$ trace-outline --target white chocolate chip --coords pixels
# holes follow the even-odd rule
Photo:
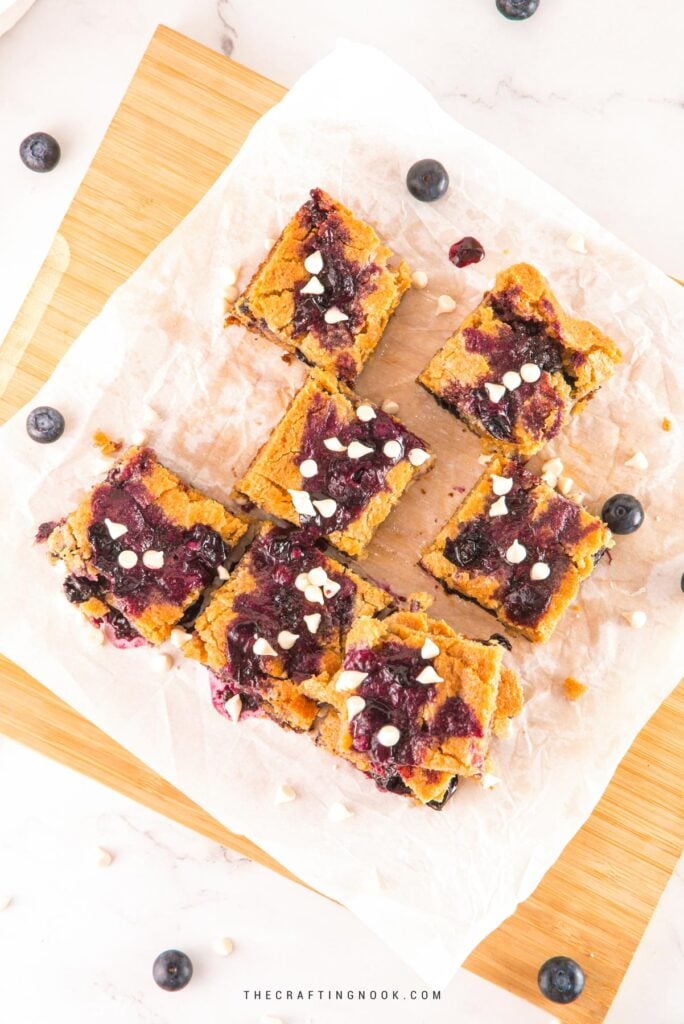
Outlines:
[[[273,248],[276,243],[276,239],[271,237],[266,237],[263,241],[263,246],[264,250],[268,251]]]
[[[442,293],[437,300],[437,310],[436,315],[453,312],[456,308],[456,301],[450,296]]]
[[[542,469],[543,473],[547,473],[551,474],[557,478],[563,473],[563,461],[559,458],[553,458],[543,462]]]
[[[0,894],[0,912],[4,911],[9,907],[12,902],[12,896],[4,894]]]
[[[234,949],[234,945],[231,939],[227,937],[222,937],[215,940],[212,945],[214,952],[221,956],[226,957],[232,954]]]
[[[396,415],[399,411],[399,406],[397,402],[391,399],[385,399],[383,402],[381,407],[384,412],[390,415]]]
[[[541,373],[540,367],[534,363],[526,363],[521,366],[520,375],[523,381],[527,383],[534,383],[540,379]]]
[[[356,689],[366,678],[369,673],[353,670],[343,670],[338,677],[335,686],[336,691],[341,692]]]
[[[340,584],[333,580],[327,580],[323,585],[323,593],[325,597],[329,599],[333,597],[338,593],[341,588]]]
[[[278,646],[284,650],[290,650],[299,638],[299,634],[295,634],[287,630],[283,630],[278,633],[277,640]]]
[[[323,443],[326,448],[331,451],[338,452],[342,452],[346,451],[346,447],[341,443],[337,437],[330,438],[324,439]]]
[[[421,657],[426,660],[429,660],[439,655],[440,649],[438,645],[429,637],[427,637],[421,649]]]
[[[311,603],[318,603],[322,605],[324,604],[324,600],[321,588],[311,584],[308,584],[304,591],[304,596],[307,601]]]
[[[317,514],[312,502],[310,495],[307,491],[292,489],[288,489],[295,511],[300,515],[313,517]]]
[[[163,567],[164,563],[164,555],[163,551],[150,549],[143,553],[142,560],[144,567],[151,569],[159,569]]]
[[[223,565],[219,565],[217,571],[217,575],[219,579],[223,581],[229,579],[230,574],[227,568]]]
[[[234,305],[239,295],[239,290],[236,285],[231,285],[226,287],[224,291],[224,299],[226,303],[230,306]]]
[[[502,782],[500,778],[490,773],[485,773],[482,777],[482,784],[483,788],[488,789],[493,789]]]
[[[353,812],[345,804],[338,802],[330,806],[328,814],[329,820],[337,823],[345,820],[353,816]]]
[[[362,697],[355,695],[348,698],[346,702],[348,720],[350,721],[357,715],[366,708],[366,702]]]
[[[159,423],[161,418],[154,408],[148,404],[144,404],[142,408],[142,417],[143,425],[147,427],[151,427]]]
[[[113,860],[113,857],[111,853],[105,849],[97,846],[93,852],[93,861],[95,866],[100,867],[106,867],[110,866]]]
[[[496,474],[491,474],[492,485],[493,493],[498,496],[507,495],[511,490],[513,486],[513,481],[512,477],[503,477]]]
[[[173,659],[171,655],[163,653],[155,653],[152,657],[151,661],[152,669],[157,673],[164,673],[170,670],[173,665]]]
[[[334,325],[343,322],[348,321],[349,317],[336,306],[332,306],[325,312],[324,317],[325,322],[330,325]]]
[[[326,499],[314,500],[313,504],[323,518],[331,518],[335,513],[337,509],[337,503],[332,498],[324,498]]]
[[[307,479],[316,476],[318,472],[318,466],[315,460],[311,459],[306,459],[300,464],[299,469],[302,476]]]
[[[318,630],[321,620],[321,613],[313,613],[302,616],[309,632],[315,634]]]
[[[632,628],[641,629],[646,625],[647,620],[647,616],[645,612],[641,610],[637,610],[632,612],[622,612],[623,616]]]
[[[180,649],[192,638],[191,634],[179,627],[172,629],[169,638],[170,642],[176,647]]]
[[[397,440],[391,439],[384,444],[383,448],[383,452],[388,458],[395,459],[400,457],[402,453],[402,449],[401,445]]]
[[[377,740],[382,746],[389,747],[393,747],[399,742],[401,735],[400,730],[392,724],[381,727],[377,734]]]
[[[308,572],[308,581],[316,587],[322,587],[328,578],[326,570],[320,566],[316,566]]]
[[[506,551],[506,558],[509,563],[514,564],[519,564],[526,558],[527,552],[524,546],[519,543],[517,538]]]
[[[483,466],[487,466],[491,462],[494,457],[493,454],[480,454],[477,460],[479,464]]]
[[[530,578],[534,581],[541,581],[548,578],[551,572],[550,567],[547,563],[538,560],[532,567],[530,571]]]
[[[356,412],[357,418],[363,422],[368,422],[376,418],[376,413],[372,406],[366,404],[362,404],[357,407]]]
[[[258,656],[276,656],[277,653],[266,639],[262,637],[257,637],[252,648],[254,654]]]
[[[412,274],[411,281],[413,287],[420,290],[424,289],[427,285],[429,280],[427,273],[421,270],[417,270]]]
[[[232,286],[236,284],[240,268],[239,266],[230,266],[225,268],[223,278],[226,286]]]
[[[282,804],[294,801],[297,795],[295,790],[290,784],[285,783],[278,786],[275,795],[275,802],[278,804]]]
[[[234,723],[238,723],[242,709],[242,701],[240,693],[233,695],[224,702],[224,707],[228,715]]]
[[[419,448],[413,448],[408,453],[408,459],[411,465],[417,468],[426,463],[430,458],[430,454],[424,450]]]
[[[317,276],[312,276],[308,282],[301,289],[300,295],[321,295],[324,291],[324,286]]]
[[[315,275],[319,274],[323,269],[324,264],[322,254],[316,250],[307,256],[304,262],[304,267],[308,273]]]
[[[416,678],[418,682],[424,685],[427,685],[435,683],[443,682],[443,677],[440,676],[432,666],[426,666],[418,675]]]
[[[522,381],[520,374],[516,371],[507,371],[502,378],[502,382],[507,390],[512,391],[516,389],[521,385]]]
[[[490,401],[496,404],[502,399],[506,391],[505,385],[490,382],[486,382],[484,386]]]
[[[310,582],[308,573],[299,573],[295,580],[295,586],[297,590],[301,591],[305,591]]]
[[[143,430],[135,430],[131,435],[131,443],[135,446],[141,446],[145,444],[148,437],[147,433]]]
[[[114,522],[107,518],[105,518],[105,524],[111,538],[115,540],[127,533],[129,529],[123,524]]]
[[[86,636],[89,642],[94,646],[101,646],[105,644],[105,635],[104,630],[98,627],[93,624],[93,628],[89,628],[86,633]]]
[[[349,445],[347,451],[348,457],[352,459],[359,459],[366,455],[374,453],[374,448],[365,445],[361,442],[354,440]]]
[[[506,502],[505,496],[501,496],[490,506],[489,513],[489,517],[499,517],[508,514],[508,508]]]
[[[572,233],[566,240],[566,247],[572,251],[582,255],[587,254],[587,248],[584,236],[578,233]]]
[[[557,476],[549,471],[541,473],[541,480],[545,483],[551,488],[554,489],[557,483]]]
[[[565,476],[559,476],[557,483],[557,488],[561,494],[565,496],[569,495],[574,485],[574,482],[572,478]]]
[[[119,553],[117,561],[121,568],[128,569],[134,568],[138,561],[138,556],[134,551],[127,549]]]
[[[646,456],[641,451],[637,451],[634,455],[629,458],[625,463],[625,467],[634,468],[640,470],[646,470],[649,464]]]

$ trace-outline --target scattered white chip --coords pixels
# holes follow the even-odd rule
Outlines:
[[[534,383],[540,379],[541,373],[540,367],[534,363],[526,363],[521,366],[520,375],[523,381],[527,383]]]
[[[372,406],[366,404],[362,404],[357,407],[356,412],[357,418],[363,422],[368,422],[375,418],[376,418],[376,413]]]
[[[307,491],[287,489],[292,499],[293,506],[299,515],[314,517],[317,514],[312,502],[310,495]]]
[[[307,295],[309,294],[314,295],[321,295],[324,291],[324,286],[317,276],[312,276],[308,282],[302,288],[300,294]]]
[[[173,665],[173,659],[170,654],[162,653],[155,653],[152,657],[151,662],[153,671],[160,673],[164,673],[170,670]]]
[[[491,474],[492,485],[493,493],[498,496],[502,496],[508,494],[512,488],[513,484],[513,480],[512,477],[503,477],[496,474]]]
[[[516,389],[521,385],[522,381],[520,374],[516,371],[507,371],[502,378],[502,382],[507,390],[512,391]]]
[[[12,902],[12,896],[0,894],[0,912],[8,908]]]
[[[495,787],[500,784],[501,780],[500,778],[494,775],[489,773],[485,773],[482,777],[482,784],[483,788],[488,789],[496,788]]]
[[[509,563],[514,564],[519,564],[526,558],[527,552],[524,546],[519,543],[517,539],[515,539],[506,552],[506,558]]]
[[[96,867],[106,867],[110,866],[113,860],[112,854],[104,848],[96,847],[93,853],[93,860]]]
[[[563,473],[563,461],[559,458],[553,458],[543,462],[542,469],[543,473],[547,473],[551,474],[557,478]]]
[[[349,809],[346,805],[338,801],[330,806],[328,814],[329,820],[333,822],[341,822],[353,816],[353,811]]]
[[[550,574],[550,567],[547,563],[539,561],[539,562],[534,563],[530,571],[530,578],[534,581],[541,581],[548,578]]]
[[[331,451],[338,452],[344,452],[346,448],[339,440],[337,437],[333,437],[324,439],[323,443],[326,448]]]
[[[143,424],[147,427],[151,427],[159,423],[161,418],[155,409],[148,404],[144,404],[142,408],[142,418]]]
[[[215,953],[224,957],[231,955],[234,950],[234,945],[231,939],[227,937],[220,937],[213,942],[212,947]]]
[[[506,502],[505,496],[501,496],[490,506],[489,513],[489,517],[495,517],[507,515],[509,511]]]
[[[574,482],[572,478],[565,476],[559,476],[557,483],[557,489],[565,496],[569,495],[574,485]]]
[[[315,460],[311,459],[306,459],[300,464],[299,469],[302,476],[307,479],[316,476],[318,472],[318,466]]]
[[[325,322],[330,325],[334,325],[343,322],[348,321],[349,317],[341,310],[337,306],[332,306],[325,312],[324,317]]]
[[[220,580],[224,581],[229,579],[230,574],[227,568],[223,565],[219,565],[217,571],[217,575]]]
[[[129,528],[123,524],[117,523],[105,517],[105,524],[111,538],[115,540],[127,533]]]
[[[308,584],[304,591],[305,599],[311,603],[318,603],[322,605],[324,604],[324,600],[321,588],[311,584]]]
[[[417,468],[426,463],[430,458],[430,454],[424,450],[419,448],[413,448],[408,453],[408,458],[411,465]]]
[[[383,453],[389,458],[395,459],[400,457],[402,453],[402,445],[396,440],[393,439],[386,442],[383,447]]]
[[[355,695],[348,698],[346,702],[348,720],[350,721],[358,714],[366,708],[366,701],[360,696]]]
[[[395,746],[399,741],[401,735],[400,731],[396,726],[390,725],[385,725],[377,732],[377,740],[382,746],[389,747]]]
[[[646,470],[649,464],[646,456],[641,451],[637,451],[634,455],[629,458],[625,463],[626,467],[634,468],[640,470]]]
[[[384,412],[390,415],[396,415],[399,411],[399,406],[397,402],[391,399],[385,399],[383,402],[381,407]]]
[[[326,570],[321,566],[316,566],[308,572],[308,581],[315,586],[322,587],[327,580],[328,579]]]
[[[439,655],[440,649],[438,645],[429,637],[427,637],[421,649],[421,657],[426,660],[432,659]]]
[[[254,654],[261,656],[276,656],[277,653],[266,639],[262,637],[257,637],[252,648]]]
[[[263,246],[264,250],[268,251],[273,248],[276,243],[276,239],[271,237],[266,237],[263,241]]]
[[[453,312],[456,308],[456,301],[450,296],[442,293],[437,300],[437,315]]]
[[[224,281],[226,286],[231,286],[236,284],[240,268],[239,266],[230,266],[225,268],[224,273]]]
[[[480,454],[477,460],[479,464],[483,466],[487,466],[491,462],[494,457],[493,454]]]
[[[486,391],[491,402],[498,403],[503,397],[506,391],[506,389],[503,384],[494,383],[490,382],[486,382],[484,385]]]
[[[315,275],[319,274],[323,269],[324,264],[321,252],[320,251],[314,251],[305,258],[304,267],[310,274]]]
[[[234,723],[238,723],[242,709],[242,700],[240,694],[234,694],[224,702],[224,707],[228,715]]]
[[[144,445],[147,441],[148,435],[144,430],[135,430],[131,435],[131,443],[135,446],[140,446]]]
[[[305,591],[310,582],[309,578],[309,574],[307,572],[298,574],[295,580],[295,587],[300,591]]]
[[[584,236],[578,233],[572,233],[566,240],[566,247],[572,251],[581,254],[587,254],[587,248]]]
[[[347,451],[348,457],[356,460],[374,452],[373,448],[366,445],[361,442],[354,440],[349,445]]]
[[[280,804],[290,802],[296,799],[297,794],[293,787],[286,783],[278,786],[275,795],[275,803]]]
[[[191,634],[179,627],[172,629],[169,638],[171,643],[176,647],[180,649],[192,638]]]
[[[103,629],[93,626],[93,628],[89,628],[86,633],[86,637],[91,644],[95,646],[101,646],[105,644],[106,637]]]
[[[551,488],[554,489],[556,486],[558,479],[556,475],[550,472],[546,471],[541,473],[541,480],[545,483]]]
[[[324,596],[329,599],[337,595],[337,594],[341,588],[340,584],[333,580],[327,579],[322,588]]]
[[[231,285],[226,287],[224,291],[224,298],[225,302],[229,305],[234,305],[239,295],[239,290],[236,285]]]
[[[356,689],[363,681],[367,677],[367,673],[354,670],[343,670],[338,677],[335,686],[336,691],[341,692]]]
[[[337,504],[334,499],[328,498],[315,500],[314,499],[313,504],[320,513],[323,518],[331,518],[335,513],[337,509]]]
[[[283,630],[278,633],[277,640],[278,646],[284,650],[290,650],[299,638],[299,634],[295,634],[287,630]]]
[[[321,620],[321,613],[313,613],[302,616],[309,632],[315,634],[318,630]]]
[[[163,567],[164,563],[164,555],[163,551],[150,549],[143,553],[142,560],[144,567],[152,569],[159,569]]]
[[[647,616],[645,612],[641,610],[630,612],[623,612],[623,616],[626,620],[633,628],[640,629],[644,627],[647,621]]]
[[[117,561],[120,566],[125,569],[131,569],[138,563],[138,555],[133,550],[126,549],[119,553]]]
[[[429,280],[427,273],[421,270],[417,270],[412,275],[411,282],[413,287],[420,290],[424,289],[427,285]]]
[[[422,684],[427,685],[444,681],[443,679],[432,666],[426,666],[416,677],[417,681]]]

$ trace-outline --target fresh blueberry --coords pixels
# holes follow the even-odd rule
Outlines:
[[[485,257],[485,250],[481,243],[476,239],[470,236],[466,236],[452,245],[449,250],[449,259],[456,267],[461,268],[480,262]]]
[[[572,959],[562,956],[558,956],[549,959],[541,967],[538,974],[538,986],[543,995],[551,1001],[562,1004],[570,1003],[580,996],[584,988],[585,978],[582,968]]]
[[[510,20],[525,20],[530,17],[537,11],[539,4],[539,0],[496,0],[496,5],[499,12],[505,17]]]
[[[630,534],[636,531],[642,524],[644,517],[644,510],[639,500],[630,494],[620,493],[613,496],[606,501],[602,509],[601,518],[613,533],[620,535]]]
[[[57,409],[47,406],[41,406],[33,409],[28,415],[26,423],[26,429],[30,437],[36,442],[44,444],[51,443],[59,439],[65,430],[65,421],[63,416]]]
[[[158,955],[153,964],[153,978],[157,985],[166,991],[177,991],[185,987],[192,978],[193,968],[190,958],[185,954],[177,950],[167,950]]]
[[[21,142],[19,151],[22,162],[32,171],[42,173],[52,171],[59,161],[61,154],[61,149],[55,138],[44,132],[36,132],[28,136]]]
[[[432,202],[440,198],[446,192],[449,185],[449,177],[447,171],[441,163],[433,159],[422,159],[412,165],[407,174],[406,182],[409,192],[417,199],[423,202]]]
[[[680,586],[683,593],[684,591],[684,573],[683,573],[680,582]]]

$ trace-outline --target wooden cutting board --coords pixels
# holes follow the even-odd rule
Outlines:
[[[164,27],[159,27],[67,213],[38,276],[0,352],[0,418],[2,422],[32,398],[81,329],[98,313],[108,296],[191,209],[238,150],[254,121],[284,95],[282,87]],[[599,806],[533,895],[468,958],[467,968],[552,1011],[554,1007],[539,996],[535,978],[539,966],[549,955],[570,954],[584,966],[589,980],[581,1000],[556,1012],[563,1023],[596,1024],[603,1019],[657,901],[677,861],[684,834],[684,811],[680,788],[683,749],[684,688],[680,687],[647,725],[620,766]],[[0,731],[101,781],[152,808],[284,874],[290,874],[245,837],[237,837],[9,661],[0,658]]]

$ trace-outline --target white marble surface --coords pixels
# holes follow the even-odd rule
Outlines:
[[[541,0],[540,12],[528,23],[509,24],[496,14],[493,0],[402,0],[371,4],[364,0],[324,4],[316,0],[175,0],[142,0],[113,4],[100,0],[40,0],[0,41],[0,338],[9,326],[156,24],[162,21],[288,85],[341,35],[379,45],[422,80],[450,112],[537,171],[667,272],[684,280],[682,169],[684,162],[684,72],[681,57],[684,9],[678,0],[600,0]],[[268,1012],[285,1021],[349,1021],[349,1003],[273,1008],[245,1003],[243,987],[413,986],[407,971],[348,915],[97,786],[0,739],[0,887],[16,897],[0,918],[0,954],[3,963],[2,1018],[25,1024],[72,1019],[111,1022],[257,1021]],[[682,1019],[674,982],[683,965],[682,871],[674,879],[609,1018],[610,1024],[678,1024]],[[523,1022],[549,1019],[466,976],[437,1003],[379,1012],[359,1007],[355,1020],[432,1021],[450,1020]],[[149,967],[154,953],[176,943],[196,959],[197,977],[186,994],[171,998],[150,986]],[[50,175],[32,175],[18,161],[18,142],[33,130],[50,130],[62,143],[63,161]],[[209,948],[214,936],[231,934],[239,945],[233,957],[223,962]],[[109,846],[118,856],[105,872],[88,866],[95,845]]]

